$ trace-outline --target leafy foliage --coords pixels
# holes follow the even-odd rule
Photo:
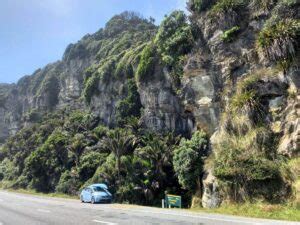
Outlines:
[[[121,129],[117,129],[108,133],[108,137],[104,140],[104,148],[105,148],[110,151],[114,154],[117,160],[116,161],[116,167],[118,172],[118,176],[120,179],[121,161],[121,157],[124,155],[129,153],[133,148],[135,144],[135,140],[134,136]]]
[[[241,8],[246,6],[249,2],[248,0],[221,0],[217,1],[215,5],[214,5],[210,11],[210,15],[212,16],[216,16],[221,13],[226,13],[232,10],[235,11]]]
[[[68,171],[68,170],[63,173],[62,174],[58,183],[56,187],[56,192],[61,193],[69,194],[72,195],[76,195],[79,187],[79,179],[78,175],[76,171]]]
[[[240,30],[240,27],[239,26],[235,26],[231,28],[232,29],[227,30],[222,34],[221,39],[225,42],[230,42],[234,40],[234,39],[237,35]]]
[[[93,96],[99,94],[98,86],[100,82],[108,82],[114,79],[120,79],[133,78],[137,66],[139,62],[140,56],[145,46],[154,36],[156,31],[156,27],[153,23],[153,20],[149,20],[142,18],[139,14],[132,12],[126,12],[115,16],[107,23],[105,28],[96,33],[97,37],[98,52],[96,52],[98,63],[93,65],[89,68],[87,70],[85,74],[85,85],[83,93],[86,103],[90,104]]]
[[[290,173],[286,166],[284,160],[276,152],[277,141],[276,136],[266,124],[264,121],[266,116],[261,98],[255,88],[256,84],[261,81],[263,76],[259,74],[268,75],[269,72],[260,71],[245,78],[238,83],[236,92],[223,116],[221,129],[214,138],[214,147],[215,153],[213,165],[214,174],[222,183],[224,193],[224,197],[237,202],[250,200],[255,198],[259,198],[269,201],[284,201],[287,197],[291,195],[291,182],[294,179],[286,175]]]
[[[276,62],[281,62],[285,63],[288,62],[294,58],[298,49],[300,33],[300,21],[292,19],[285,19],[287,20],[282,20],[275,24],[274,25],[270,25],[264,28],[260,33],[257,42],[257,44],[263,55],[270,60]]]
[[[138,92],[136,84],[134,79],[129,79],[127,85],[127,97],[117,103],[116,111],[116,119],[119,125],[121,126],[125,124],[128,120],[128,119],[132,117],[136,117],[138,118],[140,117],[142,105],[140,100],[140,96]]]
[[[199,13],[208,9],[214,2],[214,0],[190,0],[188,3],[189,9],[194,12],[198,12]]]
[[[35,189],[39,191],[53,191],[59,179],[60,175],[63,171],[66,164],[68,162],[67,157],[67,151],[64,146],[65,146],[68,140],[67,136],[62,132],[57,130],[52,133],[44,144],[30,155],[26,160],[25,167],[26,174],[32,179],[30,185]]]
[[[190,52],[194,42],[191,28],[187,21],[186,15],[181,11],[175,11],[163,20],[156,36],[155,41],[156,45],[158,46],[158,50],[162,56],[162,59],[165,64],[173,68],[178,62],[180,57]]]
[[[182,139],[177,149],[175,149],[173,161],[174,165],[174,169],[177,173],[180,184],[186,189],[191,190],[196,190],[200,188],[200,181],[203,170],[204,159],[205,159],[208,153],[208,141],[207,137],[205,133],[201,131],[197,131],[192,136],[191,140]]]
[[[157,62],[156,57],[156,47],[155,47],[152,42],[151,44],[147,45],[142,52],[141,57],[141,59],[137,69],[136,76],[137,82],[145,82],[149,80],[154,73],[155,71],[155,63]]]

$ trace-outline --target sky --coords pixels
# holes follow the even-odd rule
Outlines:
[[[36,70],[43,67],[49,63],[60,60],[68,44],[75,43],[88,33],[92,34],[100,29],[113,16],[127,10],[139,12],[146,18],[153,17],[158,25],[165,15],[177,9],[185,10],[185,4],[186,0],[0,0],[0,83],[16,83],[22,76],[31,74]]]

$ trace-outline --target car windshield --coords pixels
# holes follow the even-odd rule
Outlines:
[[[97,187],[93,187],[93,191],[98,192],[106,192],[104,189],[98,186]]]

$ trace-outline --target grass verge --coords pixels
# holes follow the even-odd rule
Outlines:
[[[79,197],[78,196],[74,196],[60,193],[43,193],[37,192],[33,190],[23,189],[0,189],[3,190],[10,192],[25,194],[32,195],[47,197],[59,198],[70,199],[79,199]]]
[[[197,208],[191,209],[191,211],[198,212],[214,213],[231,215],[248,217],[259,218],[279,220],[296,221],[300,221],[300,209],[299,207],[287,204],[288,205],[278,204],[256,203],[245,203],[243,204],[232,204],[224,205],[219,208],[215,209],[211,209]]]

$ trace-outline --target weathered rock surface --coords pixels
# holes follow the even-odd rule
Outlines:
[[[256,48],[256,37],[272,14],[272,8],[265,10],[254,10],[249,7],[239,11],[230,10],[226,13],[221,13],[218,18],[213,18],[206,12],[192,13],[191,20],[197,27],[197,40],[192,52],[188,55],[181,84],[180,90],[174,90],[170,76],[166,68],[157,64],[150,81],[141,83],[138,87],[140,98],[143,108],[141,119],[143,125],[149,129],[157,131],[171,131],[188,134],[197,129],[203,129],[212,135],[218,128],[222,111],[233,93],[239,79],[261,68],[276,68],[273,64],[258,55]],[[117,79],[99,80],[96,85],[97,92],[91,96],[91,101],[88,107],[82,97],[84,86],[84,71],[92,65],[99,63],[99,51],[103,43],[101,39],[104,34],[110,37],[115,34],[106,34],[101,31],[94,34],[86,36],[76,44],[69,45],[61,61],[56,62],[36,71],[33,75],[23,77],[16,85],[0,85],[0,143],[23,127],[35,122],[41,114],[65,107],[76,109],[90,110],[100,117],[101,122],[112,127],[116,122],[116,107],[118,102],[124,98],[125,78]],[[256,88],[265,101],[265,106],[268,112],[268,121],[274,133],[278,134],[280,138],[278,152],[291,157],[299,156],[300,127],[299,123],[300,103],[299,87],[300,83],[299,58],[295,66],[285,73],[276,73],[274,78],[261,81]],[[203,206],[209,208],[218,206],[221,201],[216,180],[210,170],[203,179],[204,191],[202,202]],[[235,26],[239,26],[239,31],[234,40],[227,42],[222,39],[223,33]]]
[[[213,176],[212,171],[207,171],[203,178],[203,187],[202,206],[205,208],[214,208],[219,207],[222,201],[221,198],[218,185],[217,179]]]

